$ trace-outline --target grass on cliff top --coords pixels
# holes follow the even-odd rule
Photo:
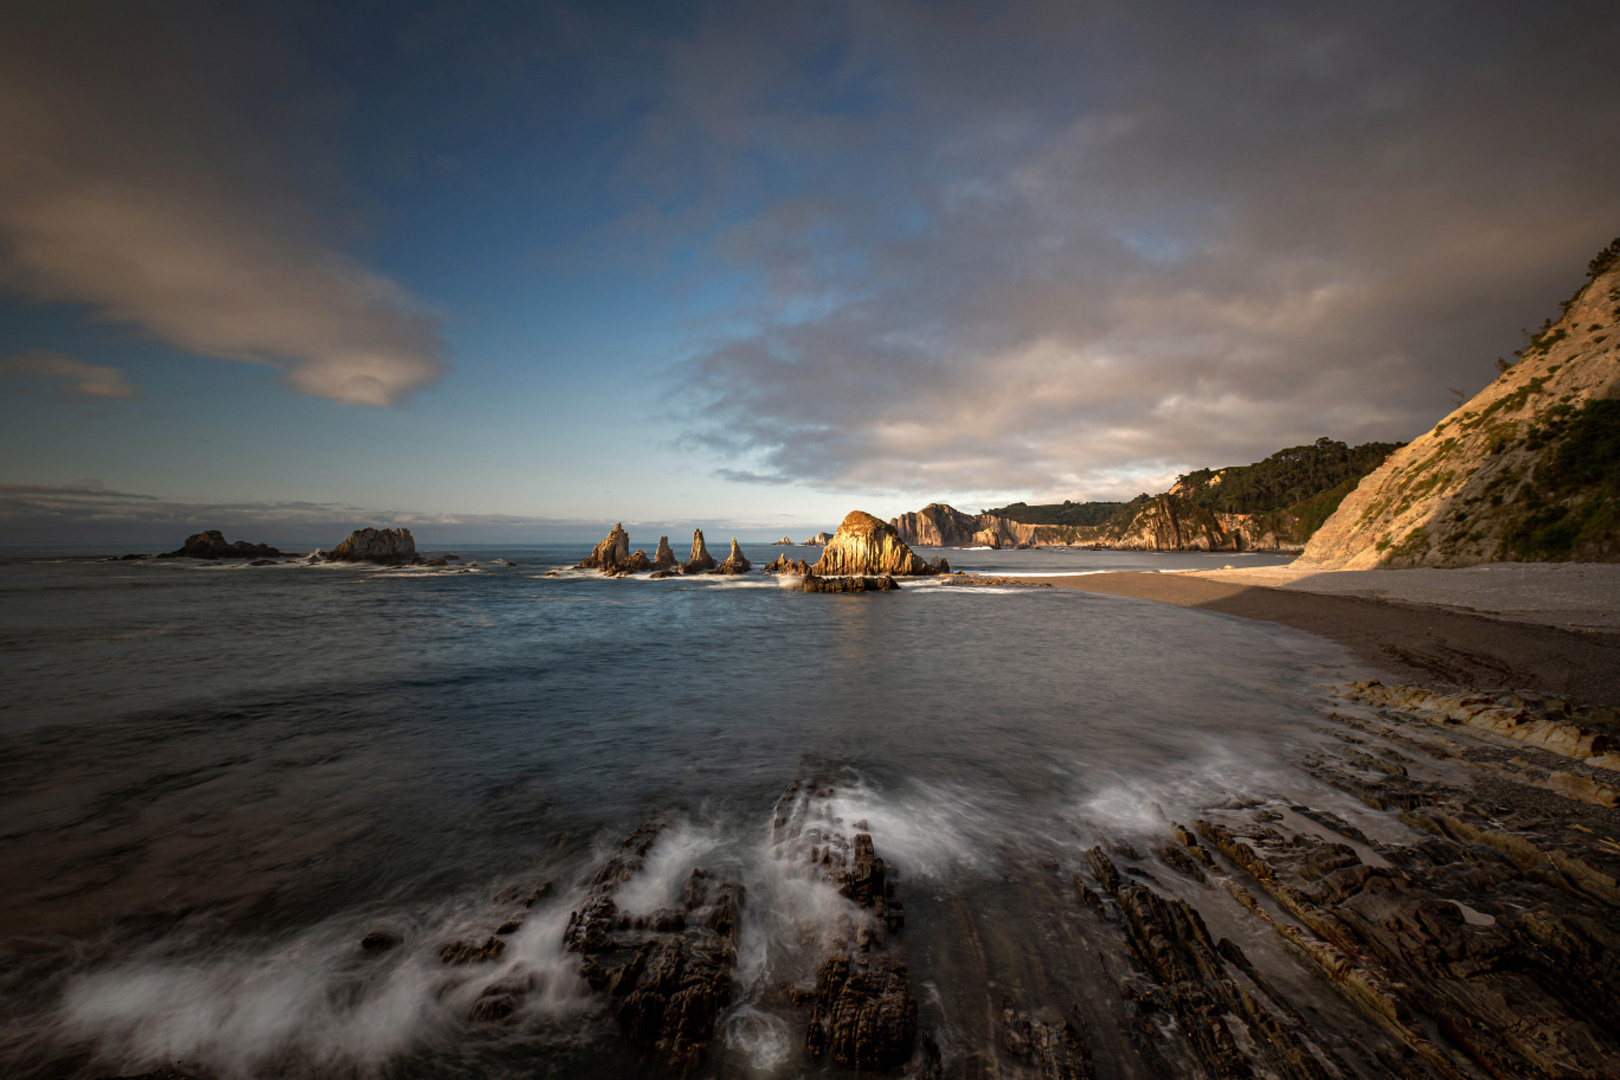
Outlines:
[[[1323,438],[1312,444],[1284,449],[1257,463],[1220,470],[1202,469],[1181,477],[1179,482],[1190,490],[1189,497],[1195,504],[1217,512],[1260,514],[1299,507],[1342,486],[1347,481],[1357,482],[1384,462],[1402,443],[1368,443],[1352,448],[1341,442]]]
[[[1013,503],[1004,507],[981,511],[1021,524],[1079,526],[1085,527],[1102,525],[1127,504],[1119,502],[1066,502],[1059,504],[1039,504],[1032,506],[1022,502]]]
[[[1574,559],[1613,560],[1620,557],[1620,399],[1593,399],[1579,409],[1550,410],[1544,422],[1526,438],[1527,444],[1552,444],[1552,448],[1537,465],[1511,505],[1514,512],[1503,535],[1499,556],[1526,561],[1561,561]]]

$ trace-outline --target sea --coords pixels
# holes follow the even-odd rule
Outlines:
[[[619,900],[627,911],[669,906],[696,867],[745,884],[734,992],[700,1076],[848,1075],[803,1053],[804,1017],[781,992],[815,977],[817,927],[837,918],[837,897],[794,885],[770,846],[772,807],[795,780],[832,777],[837,815],[868,828],[906,903],[905,925],[892,936],[907,961],[922,1030],[940,1049],[948,1076],[994,1056],[1000,1008],[1082,1010],[1119,993],[1081,946],[1071,877],[1092,844],[1161,844],[1166,826],[1229,798],[1309,799],[1355,820],[1357,807],[1314,781],[1300,763],[1322,744],[1323,686],[1363,674],[1337,644],[1286,628],[1198,610],[1060,588],[963,587],[911,581],[892,594],[807,595],[768,575],[611,579],[572,569],[589,545],[459,547],[451,570],[173,560],[111,561],[99,555],[12,551],[0,564],[0,1076],[92,1080],[175,1065],[214,1078],[665,1076],[629,1046],[562,936],[596,869],[623,838],[655,814],[670,822]],[[1106,571],[1171,572],[1287,561],[1259,554],[919,550],[975,573],[1055,577]],[[483,939],[505,914],[495,896],[550,883],[493,962],[449,968],[438,955],[445,942]],[[482,988],[516,981],[527,989],[519,1008],[495,1023],[468,1016]],[[1098,1076],[1152,1074],[1099,1033]],[[814,560],[812,548],[744,545],[756,568],[779,553]],[[400,944],[379,952],[358,944],[379,930]],[[1164,879],[1162,889],[1199,896],[1195,882]],[[1276,951],[1243,937],[1263,963]]]

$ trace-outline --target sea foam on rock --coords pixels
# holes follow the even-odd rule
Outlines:
[[[938,572],[911,550],[894,526],[862,511],[851,511],[841,524],[812,570],[816,576],[889,575],[909,576],[928,575]]]

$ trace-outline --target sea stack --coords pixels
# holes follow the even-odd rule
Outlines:
[[[853,511],[846,517],[824,549],[822,556],[812,568],[812,573],[819,577],[885,575],[907,576],[928,575],[936,572],[902,540],[894,526],[862,511]]]
[[[736,538],[732,538],[730,552],[726,560],[716,569],[715,573],[731,575],[748,573],[752,569],[751,564],[744,556],[739,547]]]
[[[600,570],[606,573],[610,573],[629,558],[629,546],[628,535],[623,528],[621,523],[617,523],[604,540],[597,544],[590,554],[578,564],[578,568]]]
[[[715,569],[717,564],[707,550],[703,535],[701,530],[695,530],[690,558],[682,568],[682,573],[689,574],[700,573]]]
[[[369,562],[394,565],[410,563],[417,558],[414,538],[408,529],[379,529],[368,527],[353,532],[326,556],[330,561]]]
[[[652,562],[652,570],[657,571],[671,571],[677,569],[680,565],[669,545],[667,536],[661,536],[658,543]]]

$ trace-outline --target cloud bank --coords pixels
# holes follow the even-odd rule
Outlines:
[[[286,105],[291,92],[273,79],[275,28],[221,25],[225,17],[185,4],[100,7],[93,19],[74,5],[12,5],[0,23],[0,258],[0,283],[34,300],[84,305],[101,318],[135,327],[192,354],[277,366],[297,393],[353,404],[391,405],[439,379],[446,368],[434,319],[406,289],[363,266],[328,243],[302,200],[305,187],[277,156],[296,151],[296,140],[258,138],[270,104]],[[230,43],[223,56],[209,52],[214,40]],[[306,121],[294,100],[294,124]]]
[[[743,300],[710,318],[673,376],[686,390],[689,439],[732,455],[737,477],[802,481],[822,488],[935,494],[1015,491],[1050,497],[1130,495],[1189,466],[1241,463],[1322,435],[1354,441],[1412,437],[1448,409],[1447,385],[1477,390],[1494,375],[1492,362],[1579,283],[1586,258],[1620,229],[1619,13],[1610,5],[1446,4],[1340,9],[1315,5],[858,4],[835,14],[786,18],[755,7],[709,23],[668,48],[670,82],[655,124],[659,175],[701,176],[727,225],[713,245],[750,283]]]

